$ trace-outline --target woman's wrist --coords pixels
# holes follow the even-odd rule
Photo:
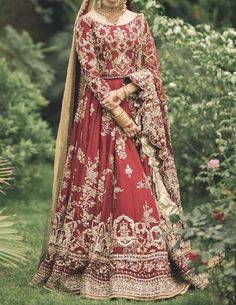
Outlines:
[[[123,101],[127,98],[126,93],[123,87],[124,86],[120,87],[121,88],[117,89],[117,95],[121,101]]]
[[[135,92],[138,91],[139,87],[139,86],[131,82],[128,84],[124,84],[118,89],[117,90],[117,95],[121,101],[123,101],[127,99],[128,99],[129,96]]]

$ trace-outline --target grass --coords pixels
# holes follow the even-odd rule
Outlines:
[[[185,295],[162,301],[141,301],[121,299],[105,300],[98,300],[84,299],[77,295],[67,293],[52,291],[48,291],[43,288],[33,288],[28,286],[28,282],[35,272],[41,247],[42,240],[45,222],[50,202],[52,179],[52,166],[43,166],[42,171],[44,178],[40,184],[29,185],[25,190],[25,194],[14,194],[13,192],[7,197],[1,197],[1,209],[4,205],[6,214],[16,214],[17,228],[25,235],[25,242],[29,247],[29,260],[27,264],[23,265],[19,265],[19,269],[7,269],[0,266],[0,305],[68,305],[75,305],[112,304],[117,304],[121,305],[126,304],[152,304],[157,303],[161,305],[215,305],[210,296],[210,291],[189,290]]]

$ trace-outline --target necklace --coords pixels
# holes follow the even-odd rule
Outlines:
[[[109,7],[102,5],[97,5],[94,7],[95,11],[104,16],[107,20],[115,25],[116,25],[117,21],[118,21],[120,16],[123,15],[126,10],[126,4],[122,1],[120,1],[118,6],[116,7]]]

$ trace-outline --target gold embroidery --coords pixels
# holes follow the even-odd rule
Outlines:
[[[85,161],[85,154],[80,147],[79,147],[77,151],[77,159],[81,162],[79,163],[83,163],[84,165]]]
[[[150,145],[146,135],[141,135],[140,137],[140,141],[142,144],[141,149],[144,154],[148,156],[149,159],[148,164],[149,164],[151,169],[152,169],[152,177],[154,184],[155,194],[158,201],[158,209],[167,222],[168,223],[170,223],[169,216],[172,214],[179,214],[183,212],[182,207],[177,206],[175,202],[171,200],[170,196],[167,191],[164,184],[163,185],[162,177],[160,173],[159,162],[158,158],[156,156],[156,151],[153,146]],[[174,187],[174,182],[173,184],[173,189]]]
[[[116,145],[115,143],[116,151],[120,159],[125,159],[127,158],[126,149],[126,142],[121,136],[120,138],[116,140]]]
[[[75,115],[74,122],[78,123],[82,121],[84,117],[86,108],[86,106],[88,98],[87,96],[83,96],[85,97],[81,98],[80,102],[78,104],[77,110]]]
[[[90,108],[89,112],[90,110],[90,117],[92,115],[95,110],[94,107],[93,103],[91,103]]]
[[[101,134],[102,136],[111,135],[111,133],[115,125],[115,123],[112,117],[110,112],[103,108],[102,109],[102,115],[101,130]]]
[[[150,177],[145,176],[145,178],[137,182],[137,186],[136,184],[137,189],[144,189],[151,188],[151,182]]]
[[[125,172],[128,176],[130,178],[133,171],[131,167],[130,169],[130,167],[127,163],[126,165]]]
[[[103,197],[106,192],[105,184],[106,176],[108,173],[112,173],[112,170],[110,169],[104,169],[102,173],[102,177],[98,180],[98,191],[97,189],[98,194],[98,198],[101,202],[103,201]]]
[[[122,187],[116,186],[117,180],[118,179],[114,179],[113,186],[114,184],[114,195],[113,195],[115,200],[116,198],[117,200],[117,195],[116,194],[120,193],[118,192],[122,192],[125,190],[121,188]]]

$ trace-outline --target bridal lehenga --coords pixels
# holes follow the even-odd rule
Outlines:
[[[145,300],[163,299],[185,293],[191,287],[204,288],[209,284],[205,274],[195,274],[189,266],[191,248],[190,241],[183,241],[177,230],[184,227],[184,223],[170,224],[169,215],[182,213],[178,182],[171,143],[166,101],[160,75],[160,66],[153,37],[146,19],[143,13],[137,13],[129,23],[121,25],[110,25],[98,22],[86,14],[92,1],[85,1],[75,24],[72,53],[70,60],[56,147],[54,186],[54,207],[47,241],[36,272],[30,282],[31,286],[43,285],[46,289],[56,289],[78,293],[83,297],[99,299],[117,297]],[[109,111],[101,106],[99,102],[107,92],[118,88],[131,81],[141,88],[120,104],[129,115],[138,123],[142,125],[142,134],[130,139],[116,123]],[[141,67],[137,64],[141,50]],[[172,247],[179,241],[180,247]]]

